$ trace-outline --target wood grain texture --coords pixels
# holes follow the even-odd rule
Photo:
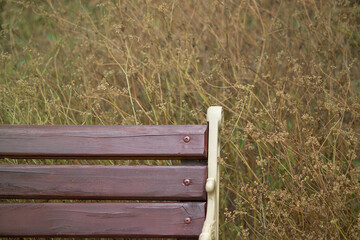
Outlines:
[[[205,184],[207,173],[207,166],[110,166],[88,165],[0,165],[0,198],[55,199],[133,199],[140,200],[144,199],[157,200],[206,200]],[[191,184],[187,186],[184,183],[184,179],[191,179]]]
[[[3,237],[188,237],[195,238],[199,236],[205,219],[205,203],[201,202],[194,202],[190,203],[184,202],[182,203],[6,203],[0,204],[0,236]],[[192,220],[190,224],[185,224],[184,221],[188,216]]]
[[[134,159],[206,159],[207,155],[207,125],[172,125],[150,126],[75,126],[43,125],[0,125],[0,157],[15,158],[71,158]],[[187,142],[184,141],[184,136],[189,136],[191,141]]]

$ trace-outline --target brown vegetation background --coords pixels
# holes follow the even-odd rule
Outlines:
[[[360,88],[359,84],[360,70],[359,60],[360,48],[360,4],[354,0],[307,0],[169,1],[14,1],[0,1],[0,124],[7,124],[191,124],[205,124],[206,109],[213,104],[223,106],[225,113],[225,125],[222,131],[221,239],[360,239],[360,143]],[[19,163],[9,159],[5,162]]]

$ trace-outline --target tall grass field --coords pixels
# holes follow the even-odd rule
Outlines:
[[[360,2],[355,0],[174,0],[118,1],[82,0],[70,1],[62,0],[30,1],[0,0],[0,124],[125,125],[206,124],[206,109],[211,105],[223,106],[225,123],[221,133],[221,180],[220,239],[355,239],[360,238]],[[15,164],[21,163],[36,164],[128,164],[128,161],[66,160],[17,160],[3,159],[0,163]],[[164,161],[149,162],[149,164],[172,164]]]

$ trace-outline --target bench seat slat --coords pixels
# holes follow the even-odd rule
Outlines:
[[[184,202],[182,203],[6,203],[0,204],[0,236],[7,237],[184,237],[191,238],[199,236],[205,219],[205,203],[201,202],[196,202],[188,203]],[[191,224],[185,224],[184,219],[188,217],[192,219]]]
[[[71,126],[49,125],[0,125],[0,157],[15,158],[61,158],[132,159],[206,159],[207,155],[207,125],[173,125],[151,126]],[[184,141],[184,136],[190,136],[190,142]]]
[[[0,198],[53,199],[104,199],[169,200],[206,200],[205,184],[207,172],[207,166],[110,166],[88,165],[0,165]],[[187,186],[184,183],[184,179],[191,179],[191,184]]]

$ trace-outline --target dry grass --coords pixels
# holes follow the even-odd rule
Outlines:
[[[48,1],[0,1],[1,26],[0,39],[0,124],[194,124],[205,123],[205,111],[211,105],[220,105],[224,107],[226,123],[222,133],[222,202],[221,239],[355,239],[359,239],[360,231],[359,135],[360,111],[359,81],[360,73],[360,5],[355,0],[329,1],[300,0],[186,1]]]

